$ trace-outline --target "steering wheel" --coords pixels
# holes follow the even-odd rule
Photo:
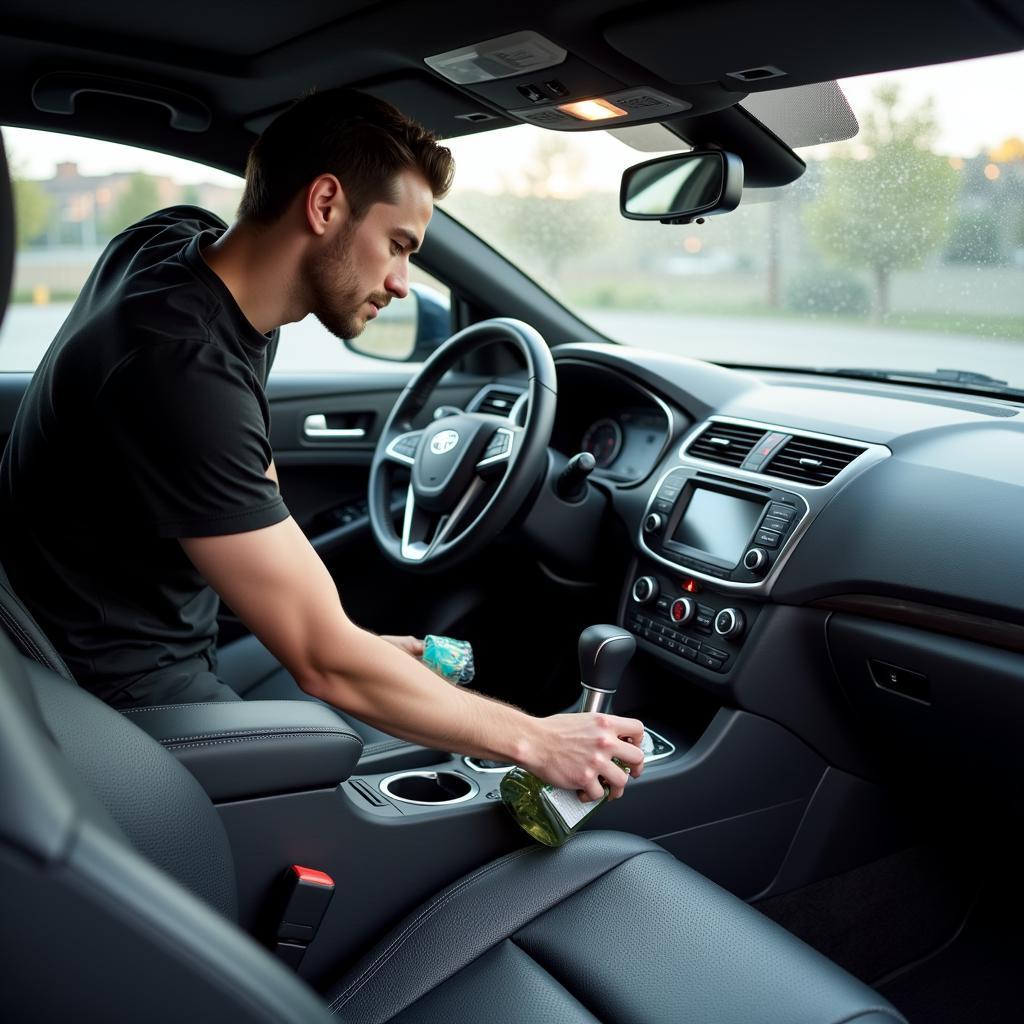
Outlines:
[[[455,334],[434,352],[398,398],[379,437],[370,470],[368,505],[372,532],[383,553],[391,562],[406,568],[426,572],[445,570],[477,553],[507,525],[522,506],[547,465],[547,448],[553,427],[557,400],[556,370],[550,351],[542,336],[526,323],[510,318],[498,318],[475,324]],[[506,417],[476,412],[446,416],[421,429],[413,429],[414,418],[423,410],[444,374],[471,351],[497,341],[512,343],[524,356],[529,376],[525,423],[521,426]],[[395,529],[391,507],[395,470],[400,467],[411,471],[400,536]]]

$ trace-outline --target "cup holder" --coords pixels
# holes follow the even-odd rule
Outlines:
[[[446,806],[471,800],[479,791],[477,784],[461,774],[451,771],[434,771],[412,770],[394,774],[381,781],[378,787],[385,795],[400,802],[425,806]]]

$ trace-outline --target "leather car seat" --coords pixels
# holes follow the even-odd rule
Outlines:
[[[185,767],[133,723],[36,659],[24,657],[0,634],[0,959],[4,973],[2,1010],[5,1021],[206,1021],[373,1022],[470,1021],[481,1024],[605,1021],[707,1024],[887,1024],[904,1020],[884,999],[755,911],[644,839],[615,833],[585,832],[557,851],[533,847],[515,851],[451,885],[408,918],[319,995],[237,927],[235,865],[223,824],[205,792]],[[14,238],[10,184],[0,139],[0,317],[6,303]]]
[[[684,1019],[693,1024],[879,1024],[904,1020],[881,997],[759,913],[687,867],[651,841],[620,833],[584,832],[558,851],[534,846],[514,851],[452,884],[407,918],[354,965],[339,965],[339,980],[318,995],[236,926],[235,862],[220,818],[196,779],[167,751],[130,721],[69,681],[20,656],[0,637],[0,925],[4,1020],[290,1021],[415,1022],[673,1022]],[[341,888],[331,912],[344,913],[344,879]]]

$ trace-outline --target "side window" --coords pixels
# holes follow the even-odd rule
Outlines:
[[[207,166],[132,147],[55,133],[5,127],[3,133],[14,184],[17,243],[12,301],[0,330],[0,372],[33,372],[63,322],[106,243],[123,228],[157,209],[178,204],[200,205],[230,222],[242,193],[242,179]]]
[[[328,373],[353,369],[380,369],[383,361],[410,361],[414,355],[418,340],[442,341],[451,333],[450,292],[448,287],[425,271],[413,265],[410,269],[410,293],[404,300],[393,299],[353,342],[358,352],[353,351],[332,334],[311,314],[299,323],[283,325],[272,373]]]
[[[17,244],[13,297],[0,331],[0,372],[33,372],[64,321],[106,243],[119,231],[157,209],[178,204],[199,205],[231,223],[242,193],[243,179],[207,166],[142,149],[56,133],[4,127],[3,134],[14,183]],[[424,330],[422,294],[432,319],[427,325],[440,337],[447,337],[447,326],[437,322],[447,314],[449,295],[445,285],[414,267],[409,278],[422,293],[390,304],[357,341],[362,354],[354,353],[312,317],[283,327],[273,372],[315,373],[382,366],[382,359],[408,359],[414,351],[418,328]]]

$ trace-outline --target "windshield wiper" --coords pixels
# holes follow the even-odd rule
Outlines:
[[[982,394],[1024,401],[1024,389],[1011,386],[1006,381],[975,371],[952,369],[939,369],[934,371],[914,370],[891,370],[875,368],[804,366],[783,366],[776,364],[756,364],[723,361],[719,365],[741,370],[768,371],[819,376],[835,376],[866,380],[880,380],[890,382],[904,382],[930,388],[956,391],[968,394]]]
[[[941,368],[933,371],[866,368],[829,368],[823,367],[814,371],[825,374],[869,380],[901,381],[929,383],[939,387],[950,386],[958,390],[975,391],[1017,397],[1024,397],[1024,390],[1009,386],[1007,381],[974,371],[958,369]]]
[[[835,368],[819,370],[836,375],[872,379],[894,380],[898,379],[927,380],[963,384],[1008,385],[1007,381],[998,379],[982,373],[957,369],[938,369],[934,371],[863,368]]]

